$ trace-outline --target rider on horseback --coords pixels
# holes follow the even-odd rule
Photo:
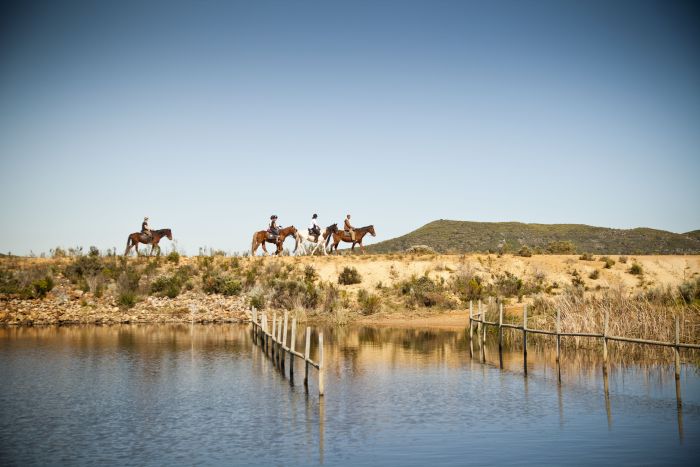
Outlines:
[[[268,232],[272,237],[275,242],[277,242],[280,227],[277,224],[278,215],[272,215],[270,218],[270,224],[269,222]]]
[[[151,237],[151,230],[148,224],[149,217],[144,217],[144,220],[142,224],[141,231],[142,234],[149,238]]]
[[[345,220],[344,221],[344,230],[348,233],[349,233],[352,240],[353,241],[355,241],[355,233],[354,228],[350,223],[351,214],[347,214],[347,216]]]
[[[314,242],[317,242],[319,237],[321,233],[321,229],[318,223],[317,219],[318,215],[317,214],[313,214],[312,219],[310,223],[308,228],[309,234],[314,236]]]

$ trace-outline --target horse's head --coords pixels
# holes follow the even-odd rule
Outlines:
[[[334,223],[326,228],[326,231],[331,233],[335,233],[338,231],[338,227],[337,223]]]
[[[376,233],[373,225],[370,225],[368,229],[368,232],[374,237],[376,237]]]
[[[171,229],[166,229],[166,234],[167,238],[171,241],[173,240]]]

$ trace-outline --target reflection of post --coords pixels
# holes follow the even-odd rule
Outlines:
[[[678,380],[680,379],[680,371],[681,367],[680,356],[680,348],[679,350],[680,336],[679,317],[677,314],[675,317],[675,345],[674,349],[675,363],[674,368],[675,366],[675,379]]]
[[[524,304],[523,309],[523,362],[524,374],[527,375],[527,304]]]
[[[560,331],[561,333],[560,324],[560,311],[557,307],[556,314],[556,363],[557,367],[558,379],[559,383],[561,383],[561,376],[560,355],[560,338],[561,340]]]
[[[604,392],[607,420],[609,429],[611,429],[612,425],[611,405],[610,402],[609,385],[608,374],[605,370],[603,374],[604,386]]]
[[[557,389],[558,403],[559,413],[560,427],[563,427],[564,420],[563,413],[562,389],[562,386],[560,382],[557,385]]]
[[[481,330],[483,325],[481,321],[479,321],[483,318],[482,311],[482,304],[481,300],[479,300],[478,305],[477,316],[478,314],[477,327],[477,336],[479,339],[479,345],[481,345]]]
[[[272,337],[271,353],[271,357],[274,364],[275,356],[275,342],[276,336],[277,316],[275,312],[273,315],[272,326],[271,339]]]
[[[486,312],[490,307],[491,301],[491,297],[489,297],[489,306],[484,309],[482,316],[482,327],[483,339],[482,341],[485,346],[486,340]]]
[[[681,396],[680,379],[676,379],[675,382],[676,389],[677,407],[677,414],[678,426],[679,440],[682,445],[684,438],[683,424],[682,403]]]
[[[325,380],[324,365],[323,342],[323,333],[320,331],[318,343],[319,347],[318,354],[319,352],[318,371],[318,384],[319,396],[324,396],[324,386]]]
[[[290,382],[293,383],[294,375],[295,344],[296,340],[296,318],[292,318],[291,330],[290,353]]]
[[[471,300],[470,299],[469,306],[469,336],[470,354],[470,358],[473,358],[473,304]]]
[[[502,329],[503,319],[503,305],[501,302],[499,305],[499,311],[498,334],[498,344],[499,360],[500,368],[503,369],[503,356],[502,352],[503,342],[503,333]]]
[[[309,369],[310,347],[310,327],[307,326],[306,331],[305,354],[304,361],[305,359],[304,384],[308,392],[308,377]]]
[[[319,400],[319,464],[323,464],[324,460],[324,445],[325,423],[325,400],[322,396]]]

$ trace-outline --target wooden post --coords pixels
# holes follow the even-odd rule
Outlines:
[[[319,355],[318,384],[319,396],[324,396],[324,385],[325,381],[324,366],[323,341],[323,334],[321,331],[319,334]]]
[[[482,316],[483,325],[482,329],[483,337],[483,342],[485,346],[486,338],[486,312],[489,308],[491,303],[491,298],[493,297],[488,297],[490,298],[489,302],[489,306],[485,307]]]
[[[291,327],[291,339],[289,349],[290,347],[290,380],[294,381],[293,380],[294,370],[294,362],[295,354],[294,356],[296,337],[296,318],[293,317]]]
[[[483,325],[483,319],[482,304],[481,300],[479,300],[478,305],[478,314],[479,318],[477,321],[477,329],[476,329],[479,340],[480,346],[481,344],[481,338],[482,332],[481,332]]]
[[[275,343],[276,338],[277,316],[275,312],[273,315],[272,326],[272,330],[271,335],[272,339],[271,352],[271,357],[274,363],[275,357],[276,346]]]
[[[308,377],[309,369],[310,347],[310,327],[307,326],[306,331],[305,352],[304,356],[305,363],[304,386],[308,388]]]
[[[277,367],[281,367],[283,363],[284,353],[282,343],[282,321],[281,316],[278,324],[277,337]]]
[[[503,319],[503,306],[502,301],[499,305],[499,310],[498,333],[498,344],[499,358],[500,368],[503,369],[503,357],[502,353],[503,341],[503,333],[502,329]]]
[[[675,379],[680,380],[681,363],[680,356],[680,350],[679,346],[680,340],[680,332],[679,317],[677,314],[675,317],[675,345],[674,349],[675,361]]]
[[[606,307],[604,314],[604,321],[602,342],[603,344],[603,370],[607,375],[608,356],[607,337],[608,333],[609,311]]]
[[[527,304],[524,304],[523,309],[523,344],[524,372],[527,376]]]
[[[473,336],[473,304],[472,300],[470,300],[469,305],[469,337],[470,341],[472,340]]]

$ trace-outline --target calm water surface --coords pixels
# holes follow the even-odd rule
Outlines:
[[[297,465],[320,464],[332,465],[567,464],[690,464],[700,453],[700,377],[695,367],[684,365],[681,379],[682,409],[678,408],[672,368],[665,365],[619,365],[611,367],[606,398],[601,367],[595,356],[579,352],[565,354],[560,386],[549,353],[532,348],[528,378],[524,377],[519,352],[506,353],[501,371],[495,349],[487,346],[485,365],[479,350],[471,358],[464,330],[445,330],[356,327],[324,330],[327,374],[326,397],[319,399],[314,378],[308,395],[301,384],[302,366],[296,366],[297,382],[283,376],[251,341],[248,325],[148,325],[132,326],[0,329],[0,465],[90,464],[129,465]]]

